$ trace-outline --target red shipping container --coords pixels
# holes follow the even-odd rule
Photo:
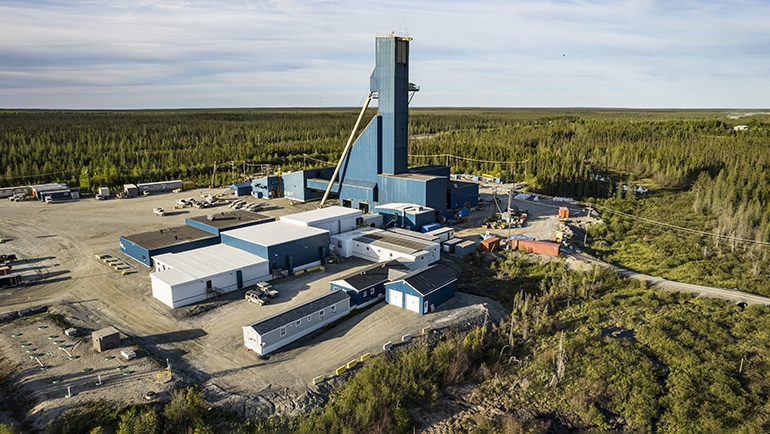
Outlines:
[[[7,275],[11,273],[11,267],[9,266],[2,266],[4,267],[0,267],[0,275]]]

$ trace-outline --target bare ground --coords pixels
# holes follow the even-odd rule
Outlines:
[[[0,289],[0,314],[44,305],[76,327],[90,331],[113,325],[124,335],[124,347],[138,348],[140,357],[130,362],[120,361],[123,370],[117,371],[118,358],[108,360],[91,348],[90,336],[75,349],[78,358],[71,360],[47,336],[64,334],[57,326],[41,316],[0,325],[1,366],[15,391],[32,399],[19,403],[16,414],[4,413],[6,417],[25,418],[35,429],[41,429],[53,418],[80,403],[96,399],[128,404],[144,402],[146,391],[158,392],[160,399],[176,384],[200,384],[209,400],[239,413],[244,417],[298,414],[324,401],[335,369],[367,353],[379,353],[385,341],[399,342],[405,334],[419,335],[426,327],[434,330],[500,319],[507,313],[499,304],[488,299],[460,293],[434,313],[423,316],[381,304],[356,315],[338,325],[298,341],[265,360],[243,350],[241,326],[329,291],[328,282],[367,264],[356,259],[329,266],[327,270],[290,277],[273,285],[282,293],[271,305],[259,306],[245,302],[240,291],[192,307],[170,310],[151,296],[149,269],[120,253],[118,236],[185,224],[183,219],[212,212],[190,208],[173,211],[163,218],[151,213],[156,206],[172,211],[176,198],[223,192],[222,190],[196,190],[179,195],[165,194],[143,198],[99,201],[88,199],[65,203],[46,204],[38,201],[16,202],[0,201],[0,233],[6,241],[0,245],[0,253],[16,253],[20,259],[13,268],[24,275],[24,285]],[[530,227],[512,233],[542,233],[552,237],[554,219],[530,207]],[[314,208],[317,204],[295,205],[277,199],[262,214],[282,215]],[[458,234],[476,240],[486,211],[474,211],[466,229],[458,226]],[[45,353],[38,359],[51,366],[43,372],[21,345],[21,337]],[[95,257],[104,253],[122,260],[123,275]],[[166,361],[170,362],[173,380],[166,383],[160,374]],[[323,374],[329,382],[313,387],[312,378]],[[539,206],[549,215],[555,214],[556,207]],[[95,386],[98,374],[103,374],[103,386]],[[66,385],[70,386],[74,397],[66,398]],[[64,339],[60,345],[75,345],[74,341]]]

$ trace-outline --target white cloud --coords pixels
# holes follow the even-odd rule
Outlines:
[[[11,108],[86,108],[296,106],[352,106],[360,103],[374,60],[374,35],[394,31],[412,35],[411,78],[424,87],[412,103],[418,106],[611,106],[634,107],[764,107],[770,99],[764,81],[770,71],[770,31],[764,19],[770,15],[770,6],[763,1],[670,1],[638,0],[612,1],[420,1],[235,1],[30,1],[10,0],[0,6],[0,23],[4,36],[0,41],[0,106]]]

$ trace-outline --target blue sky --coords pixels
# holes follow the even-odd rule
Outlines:
[[[74,108],[94,109],[260,107],[360,107],[364,101],[374,60],[374,36],[394,31],[412,37],[410,80],[423,88],[412,100],[413,107],[618,107],[645,108],[770,108],[770,1],[588,0],[457,1],[247,0],[131,0],[1,0],[0,9],[0,108]]]

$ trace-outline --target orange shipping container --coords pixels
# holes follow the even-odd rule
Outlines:
[[[511,247],[516,250],[527,251],[525,252],[541,254],[551,256],[558,256],[560,252],[560,244],[556,243],[541,241],[515,239],[511,241]]]
[[[490,237],[481,241],[479,245],[479,250],[483,252],[491,252],[496,251],[499,247],[500,243],[500,239],[496,237]]]

